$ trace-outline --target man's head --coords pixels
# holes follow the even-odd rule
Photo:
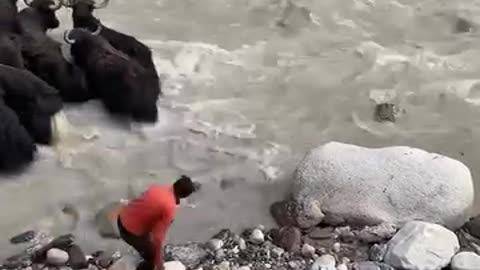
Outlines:
[[[177,203],[179,203],[180,199],[186,198],[192,194],[192,193],[198,189],[198,186],[194,183],[192,181],[188,176],[182,175],[173,185],[174,192],[177,199]]]

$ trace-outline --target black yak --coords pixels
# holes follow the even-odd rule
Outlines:
[[[65,31],[64,38],[67,43],[71,44],[71,54],[76,64],[82,68],[85,72],[89,88],[92,92],[102,100],[108,111],[115,114],[131,117],[135,121],[152,123],[157,121],[158,117],[158,113],[156,104],[159,94],[159,87],[153,87],[147,80],[149,73],[143,66],[115,48],[107,41],[102,37],[80,28],[75,28],[71,30]]]
[[[37,149],[33,139],[20,122],[15,112],[5,104],[3,100],[0,97],[0,171],[5,172],[9,172],[18,170],[29,164],[33,161],[35,153]],[[0,95],[2,94],[2,90],[0,87]]]
[[[26,68],[43,80],[60,91],[60,94],[63,100],[69,102],[80,102],[85,101],[91,98],[82,70],[65,59],[62,53],[61,44],[48,36],[46,32],[49,29],[53,29],[59,27],[59,22],[56,16],[55,11],[61,7],[61,2],[55,3],[51,0],[34,0],[30,2],[26,0],[25,3],[29,6],[21,11],[18,16],[20,24],[22,36],[22,54],[25,60]]]
[[[133,36],[121,33],[102,24],[100,20],[93,15],[93,10],[104,8],[108,5],[109,0],[105,0],[98,4],[93,0],[61,0],[64,6],[73,9],[72,16],[74,28],[84,28],[96,34],[97,33],[109,42],[113,47],[139,62],[150,74],[149,81],[152,85],[151,87],[158,87],[161,94],[161,83],[155,66],[152,57],[152,53],[149,47],[139,41]]]
[[[18,17],[17,0],[1,0],[0,5],[0,64],[4,64],[20,68],[23,68],[24,66],[23,60],[21,54],[20,45],[18,37],[20,33],[20,28],[18,22]]]
[[[12,109],[17,115],[21,123],[26,129],[35,142],[42,144],[50,144],[52,141],[52,117],[63,108],[62,101],[57,90],[39,78],[29,71],[24,69],[20,69],[0,64],[0,88],[3,92],[3,99],[6,105]]]

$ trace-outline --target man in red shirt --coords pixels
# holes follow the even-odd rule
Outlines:
[[[176,207],[182,198],[186,198],[196,190],[196,186],[189,177],[183,175],[172,185],[152,185],[142,194],[137,198],[131,201],[119,211],[118,224],[121,238],[127,243],[137,250],[144,260],[137,266],[137,270],[163,270],[163,242],[167,231],[174,218]]]

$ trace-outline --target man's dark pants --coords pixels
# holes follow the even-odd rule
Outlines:
[[[117,222],[121,238],[128,244],[134,248],[141,256],[144,260],[137,266],[136,270],[154,270],[154,253],[151,242],[148,237],[142,236],[137,236],[127,231],[123,225],[121,221],[120,216]]]

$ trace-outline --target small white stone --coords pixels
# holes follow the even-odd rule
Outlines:
[[[47,255],[47,263],[53,265],[57,266],[61,266],[65,265],[68,261],[69,260],[69,256],[68,253],[62,250],[55,248],[51,248],[53,249],[48,250]]]
[[[342,257],[341,262],[343,264],[348,264],[352,261],[347,257]]]
[[[282,249],[277,247],[272,249],[272,254],[275,258],[279,258],[283,255],[285,251]]]
[[[266,269],[270,269],[271,267],[271,265],[267,263],[264,265]]]
[[[224,243],[223,240],[217,239],[212,239],[207,242],[207,246],[210,250],[215,251],[223,247]]]
[[[255,244],[260,244],[264,242],[264,235],[262,231],[258,229],[254,229],[251,234],[250,237],[250,241]]]
[[[239,252],[239,248],[240,247],[236,246],[232,249],[232,251],[234,254],[238,254]]]
[[[339,270],[348,270],[348,269],[347,265],[342,263],[342,264],[337,265],[336,269]]]
[[[314,247],[310,245],[305,243],[302,247],[302,249],[301,251],[303,256],[312,258],[313,256],[314,255],[316,250],[315,249]]]
[[[240,250],[245,250],[247,248],[246,243],[246,241],[242,238],[241,237],[238,241],[238,245]]]
[[[186,268],[181,262],[177,261],[169,261],[164,263],[164,269],[167,270],[186,270]]]
[[[480,256],[473,252],[460,252],[453,257],[451,264],[451,269],[454,270],[480,270]]]
[[[248,266],[243,266],[239,268],[237,269],[239,270],[250,270],[250,267]]]
[[[224,261],[218,265],[214,266],[214,270],[230,270],[230,263],[228,261]]]
[[[335,266],[336,262],[335,258],[331,255],[329,254],[325,254],[318,258],[313,265],[312,264],[311,270],[336,270]]]
[[[341,244],[338,242],[337,242],[333,244],[332,248],[333,252],[338,253],[341,251]]]

